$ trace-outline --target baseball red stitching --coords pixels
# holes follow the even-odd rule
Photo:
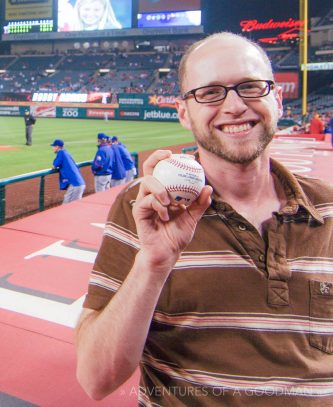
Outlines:
[[[168,185],[166,189],[170,192],[183,192],[192,194],[196,196],[200,195],[199,194],[199,191],[193,187],[189,186],[171,185],[170,186]]]
[[[203,170],[199,167],[200,168],[193,167],[175,159],[171,158],[168,161],[173,165],[176,167],[189,171],[197,173],[201,173],[202,171]]]

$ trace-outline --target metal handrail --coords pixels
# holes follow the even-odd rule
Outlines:
[[[3,179],[0,179],[0,187],[14,183],[22,181],[36,178],[56,173],[59,171],[57,170],[50,169],[46,170],[42,170],[28,173]],[[86,161],[78,163],[77,162],[78,167],[82,167],[87,166],[92,164],[92,163],[91,159],[90,161]]]
[[[36,178],[40,178],[39,193],[39,206],[38,210],[41,211],[45,210],[45,176],[53,174],[58,173],[58,170],[51,169],[47,169],[28,173],[3,179],[0,179],[0,225],[4,224],[6,220],[6,186],[12,184]],[[135,165],[137,170],[137,174],[139,173],[138,168],[138,153],[136,152],[130,153],[134,159]],[[78,167],[84,167],[92,165],[92,160],[77,163]]]

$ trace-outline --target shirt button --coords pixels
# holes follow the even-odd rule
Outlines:
[[[247,229],[246,225],[242,224],[239,224],[238,226],[239,230],[244,231]]]
[[[264,262],[265,258],[266,257],[262,254],[260,255],[259,256],[259,261]]]

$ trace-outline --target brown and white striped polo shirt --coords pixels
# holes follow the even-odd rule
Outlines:
[[[227,204],[214,202],[199,223],[194,238],[178,260],[163,289],[155,311],[141,362],[142,375],[139,398],[140,406],[280,406],[333,406],[333,188],[321,181],[293,175],[279,163],[271,160],[271,169],[283,184],[287,198],[287,205],[268,222],[264,240],[251,224]],[[131,202],[136,198],[138,187],[133,186],[119,196],[110,212],[101,247],[91,274],[89,289],[84,306],[98,310],[106,306],[123,282],[133,263],[133,259],[139,249],[139,243],[132,214]]]

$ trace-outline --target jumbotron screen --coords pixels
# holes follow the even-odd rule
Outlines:
[[[201,10],[201,0],[139,0],[138,9],[139,13],[154,12],[176,11],[193,10]]]
[[[197,26],[201,25],[201,4],[200,0],[184,0],[180,1],[176,0],[139,0],[139,4],[137,18],[139,28],[154,27],[183,26]]]
[[[201,0],[81,0],[0,0],[5,2],[3,17],[3,34],[24,34],[52,32],[62,32],[75,34],[79,32],[92,32],[108,30],[154,27],[185,26],[198,26],[202,24]]]
[[[58,32],[91,31],[113,29],[132,28],[132,6],[133,0],[54,0],[14,0],[0,0],[5,2],[3,32],[5,34],[18,34],[46,32]]]
[[[57,30],[66,32],[77,31],[90,31],[111,29],[132,28],[132,0],[58,0],[58,26]]]

